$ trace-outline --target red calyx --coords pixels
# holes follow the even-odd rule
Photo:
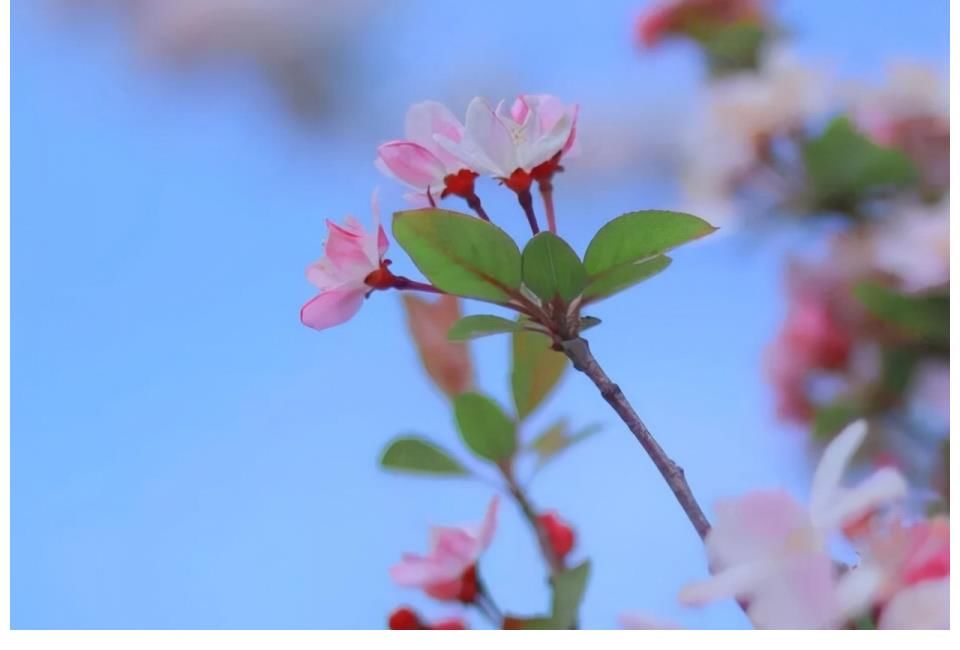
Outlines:
[[[575,534],[572,528],[565,522],[554,512],[547,512],[537,517],[538,522],[546,532],[547,536],[554,551],[558,558],[562,559],[573,549],[575,542]]]
[[[459,196],[465,199],[469,199],[475,195],[474,182],[478,174],[468,169],[462,169],[454,174],[447,175],[444,179],[445,186],[441,194],[441,198],[445,198],[450,195],[454,195]]]
[[[460,577],[448,582],[433,584],[425,589],[426,593],[434,599],[446,601],[457,601],[467,604],[474,603],[478,592],[475,564],[464,571]]]
[[[565,169],[559,164],[563,152],[561,151],[548,160],[538,165],[531,170],[530,175],[532,178],[540,183],[549,183],[555,173],[561,172]]]
[[[519,194],[522,192],[529,191],[533,181],[532,175],[522,169],[518,168],[507,178],[502,179],[505,185],[510,189]]]
[[[387,267],[392,262],[389,260],[383,260],[380,265],[380,268],[372,272],[365,277],[364,282],[373,289],[378,289],[383,290],[388,289],[394,286],[397,278]]]
[[[430,628],[423,625],[418,616],[412,609],[405,607],[401,607],[393,611],[388,619],[389,629],[394,630],[421,630]]]

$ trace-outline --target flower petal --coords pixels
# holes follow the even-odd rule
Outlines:
[[[708,579],[685,586],[678,595],[678,599],[681,604],[689,606],[701,606],[718,600],[741,597],[750,594],[765,578],[766,574],[770,569],[770,565],[765,562],[740,563],[715,573]]]
[[[894,468],[886,467],[875,472],[855,487],[840,491],[831,503],[823,506],[817,517],[813,519],[814,525],[823,530],[835,530],[848,521],[860,517],[877,508],[906,495],[908,488],[907,482],[901,473]]]
[[[437,133],[452,142],[459,143],[463,138],[464,127],[447,107],[437,101],[425,101],[413,105],[409,108],[406,116],[405,133],[407,139],[426,148],[442,162],[448,173],[452,173],[459,169],[463,166],[458,158],[441,147],[434,138]]]
[[[363,303],[366,292],[366,286],[350,286],[322,292],[304,305],[301,310],[301,321],[304,325],[318,330],[322,330],[345,322],[354,316],[359,310]]]
[[[814,520],[820,520],[824,511],[830,507],[838,492],[841,488],[841,480],[854,454],[863,442],[867,432],[867,423],[861,419],[850,424],[826,447],[812,479],[810,499],[810,512]]]
[[[940,580],[923,582],[903,590],[896,594],[882,610],[878,623],[879,629],[949,629],[949,577]]]
[[[442,189],[446,168],[442,161],[433,153],[425,147],[410,141],[392,141],[378,147],[378,159],[381,170],[386,170],[391,176],[415,189],[425,190],[429,187]]]

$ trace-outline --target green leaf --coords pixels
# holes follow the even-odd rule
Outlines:
[[[915,182],[918,176],[915,167],[908,157],[898,150],[877,145],[858,131],[847,117],[841,116],[833,119],[820,136],[806,143],[803,153],[805,165],[815,208],[846,210],[852,209],[871,192],[881,188],[902,186]]]
[[[857,298],[873,315],[908,334],[926,342],[945,345],[949,344],[949,294],[933,294],[915,295],[905,294],[879,284],[864,282],[854,287],[854,293]]]
[[[559,382],[567,366],[567,357],[562,353],[554,351],[548,338],[539,333],[527,331],[518,331],[512,335],[512,357],[511,386],[518,419],[523,420],[540,405]]]
[[[495,401],[481,394],[468,392],[457,396],[454,402],[455,417],[461,436],[468,447],[479,457],[495,462],[509,459],[516,451],[516,424]]]
[[[546,302],[558,297],[565,302],[570,302],[582,293],[587,281],[586,272],[576,252],[561,238],[550,232],[541,232],[529,240],[522,254],[522,270],[523,282],[533,293]]]
[[[671,264],[672,259],[664,255],[659,255],[641,262],[618,266],[593,278],[584,292],[584,303],[594,302],[613,295],[647,279],[666,269]]]
[[[859,406],[849,399],[841,398],[834,402],[817,408],[814,414],[812,426],[814,437],[821,440],[829,440],[846,426],[858,418],[862,414]]]
[[[570,447],[592,436],[602,430],[600,425],[590,425],[574,433],[570,433],[568,421],[561,418],[530,443],[530,448],[537,454],[537,465],[542,466]]]
[[[452,475],[469,475],[469,471],[446,451],[426,439],[411,436],[397,437],[389,443],[381,455],[380,464],[384,469],[421,474]]]
[[[395,213],[393,223],[393,235],[422,273],[438,288],[452,294],[494,302],[505,302],[519,289],[521,282],[521,259],[519,250],[509,235],[489,222],[456,212],[436,209],[422,209]]]
[[[704,34],[701,39],[712,73],[716,75],[721,75],[746,70],[755,70],[759,67],[760,53],[766,38],[766,31],[756,24],[743,22],[724,26],[710,26],[709,33]]]
[[[580,606],[585,593],[590,569],[589,561],[585,561],[579,565],[561,573],[554,578],[553,591],[552,617],[554,626],[558,629],[570,629],[576,625]]]
[[[685,213],[657,210],[645,210],[625,214],[609,222],[600,229],[589,244],[584,259],[584,265],[589,275],[594,278],[624,264],[633,264],[664,253],[682,244],[698,239],[714,232],[716,228],[698,217]]]
[[[507,615],[504,619],[503,629],[508,630],[547,630],[554,629],[553,620],[551,617],[540,616],[538,617],[518,617]]]
[[[495,334],[519,331],[523,329],[523,323],[493,315],[472,315],[460,319],[448,331],[448,339],[452,341],[462,341]]]
[[[601,324],[602,321],[598,318],[590,316],[581,316],[579,326],[579,331],[581,332]]]

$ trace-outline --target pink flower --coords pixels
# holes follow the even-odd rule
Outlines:
[[[476,594],[475,564],[491,542],[496,528],[496,519],[499,499],[495,496],[491,501],[483,521],[479,526],[463,527],[434,527],[431,532],[431,552],[426,556],[404,554],[400,563],[390,569],[391,578],[400,586],[421,588],[430,596],[443,600],[459,600],[463,602],[472,602]]]
[[[746,602],[749,617],[760,628],[829,628],[868,609],[877,594],[882,578],[877,570],[867,567],[854,569],[840,575],[827,549],[828,538],[842,529],[845,523],[856,520],[905,495],[907,487],[904,478],[893,468],[879,469],[854,488],[842,487],[841,479],[850,460],[866,436],[866,424],[860,420],[849,426],[827,446],[813,477],[809,508],[805,508],[783,490],[759,491],[718,503],[716,521],[706,540],[708,556],[715,573],[707,580],[687,586],[680,594],[681,603],[697,605],[732,596]]]
[[[638,44],[646,48],[651,48],[661,42],[667,34],[686,32],[695,28],[700,32],[709,29],[713,30],[728,25],[740,23],[761,23],[764,19],[764,0],[667,0],[639,17],[635,30]]]
[[[367,233],[356,218],[347,216],[343,227],[327,220],[329,234],[325,246],[325,256],[307,268],[307,279],[320,289],[320,293],[301,308],[301,320],[304,325],[319,330],[338,325],[352,318],[360,308],[366,295],[374,289],[384,289],[390,287],[393,278],[383,257],[389,245],[385,231],[379,222],[379,212],[374,195],[373,204],[373,234]]]
[[[438,142],[454,155],[469,164],[471,168],[481,170],[503,181],[514,191],[528,190],[536,175],[552,175],[560,156],[574,145],[577,107],[565,107],[556,98],[545,95],[523,95],[509,107],[502,101],[494,112],[484,98],[476,98],[468,105],[464,136],[461,142],[437,135]]]
[[[438,136],[455,144],[460,143],[463,137],[464,127],[446,107],[436,101],[425,101],[411,106],[407,113],[405,131],[406,139],[387,142],[380,146],[375,164],[382,172],[404,183],[418,191],[407,198],[415,202],[429,202],[428,197],[436,195],[440,198],[453,194],[468,198],[473,195],[473,180],[478,174],[437,142]]]
[[[949,520],[943,516],[938,516],[906,527],[900,519],[870,528],[856,540],[861,556],[863,565],[880,571],[885,580],[879,597],[883,600],[889,599],[902,590],[927,581],[950,578]]]
[[[923,582],[898,592],[882,610],[878,622],[878,629],[949,629],[949,577],[937,580]]]

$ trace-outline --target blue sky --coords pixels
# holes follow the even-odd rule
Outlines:
[[[364,76],[342,91],[356,114],[308,135],[292,128],[262,89],[240,75],[203,72],[184,83],[132,61],[128,42],[108,25],[57,20],[42,2],[13,2],[12,141],[12,213],[11,622],[17,628],[378,628],[395,605],[410,602],[431,615],[455,612],[390,584],[386,571],[402,551],[424,549],[428,524],[479,520],[491,491],[480,484],[406,479],[379,473],[375,460],[385,441],[399,432],[417,432],[456,445],[450,414],[417,365],[396,295],[376,295],[349,326],[317,334],[298,324],[298,308],[312,294],[302,269],[320,254],[325,218],[368,214],[370,190],[380,184],[385,211],[401,208],[400,189],[378,176],[371,163],[376,144],[399,133],[405,108],[412,100],[463,93],[476,77],[509,93],[533,89],[590,104],[681,102],[697,84],[698,62],[682,47],[640,59],[628,41],[637,2],[571,3],[442,3],[421,1],[392,6],[359,41]],[[596,307],[605,324],[590,337],[595,352],[670,452],[681,462],[703,503],[754,487],[778,485],[804,491],[803,434],[777,426],[760,372],[761,353],[781,317],[779,271],[786,242],[729,234],[679,252],[671,270],[636,291]],[[705,572],[698,539],[640,449],[582,377],[570,376],[532,423],[530,433],[559,415],[605,425],[604,433],[542,473],[532,490],[536,503],[558,509],[578,527],[581,555],[593,558],[594,570],[581,622],[587,627],[613,627],[620,611],[641,610],[697,627],[743,627],[742,615],[730,603],[688,612],[673,603],[679,586]],[[802,55],[830,61],[841,74],[878,79],[887,61],[907,57],[947,67],[947,2],[793,2],[780,3]],[[574,163],[557,187],[561,230],[580,251],[602,222],[627,210],[668,204],[677,199],[670,184],[625,175],[578,184]],[[508,506],[482,570],[501,607],[518,613],[542,611],[548,598],[534,544],[518,513]],[[473,346],[482,388],[507,402],[507,342],[491,338]],[[486,185],[489,206],[521,236],[522,219],[510,202]],[[374,404],[365,386],[391,386]]]

